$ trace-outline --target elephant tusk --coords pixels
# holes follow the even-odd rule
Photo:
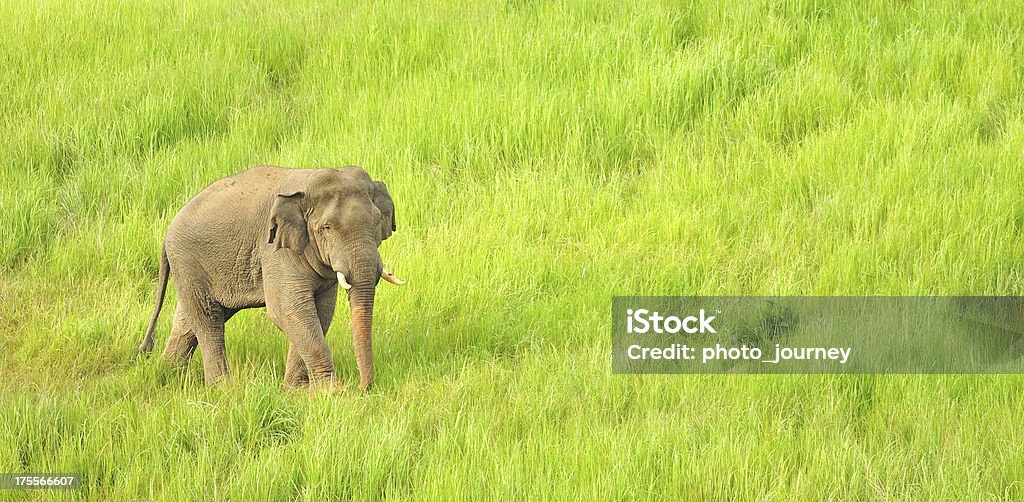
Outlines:
[[[395,285],[400,286],[406,284],[406,281],[400,279],[396,277],[389,272],[385,269],[382,269],[381,277],[385,279],[386,281]]]
[[[345,277],[342,273],[338,272],[337,275],[339,284],[343,289],[348,290],[352,288],[352,287],[347,281]]]

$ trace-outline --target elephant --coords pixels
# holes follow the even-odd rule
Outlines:
[[[178,305],[163,358],[176,365],[187,365],[198,344],[201,352],[206,384],[214,384],[228,378],[229,370],[225,352],[224,323],[242,309],[265,307],[271,320],[289,340],[284,381],[286,386],[295,388],[321,384],[341,388],[325,337],[331,323],[340,286],[348,296],[354,348],[362,391],[369,390],[373,384],[372,330],[375,290],[380,278],[398,286],[405,283],[384,269],[378,247],[397,230],[394,203],[384,182],[374,181],[366,171],[354,165],[335,169],[296,169],[261,165],[213,183],[184,205],[172,220],[165,235],[160,256],[156,305],[139,351],[146,354],[152,351],[155,326],[160,314],[169,278],[173,275],[177,288]]]

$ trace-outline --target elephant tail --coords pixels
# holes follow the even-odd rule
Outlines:
[[[167,257],[166,251],[162,246],[160,259],[156,305],[149,324],[144,338],[137,350],[141,353],[147,353],[151,352],[154,344],[153,336],[158,318],[164,301],[167,284],[169,279],[170,271],[169,263]]]

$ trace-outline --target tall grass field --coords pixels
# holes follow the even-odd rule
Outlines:
[[[0,499],[191,500],[565,499],[968,500],[1024,498],[1024,378],[1013,375],[613,375],[611,371],[611,297],[630,295],[1022,295],[1024,282],[1024,11],[1018,2],[625,1],[144,2],[6,0],[0,11],[0,473],[80,473],[78,490],[0,490]],[[345,392],[312,394],[282,388],[287,340],[260,308],[241,312],[226,325],[231,381],[208,388],[199,356],[183,371],[161,362],[175,304],[173,279],[149,359],[135,354],[153,310],[161,240],[177,209],[211,182],[259,164],[312,168],[357,164],[387,184],[397,207],[397,233],[379,248],[385,262],[408,286],[378,286],[374,328],[376,385],[360,393],[344,297],[327,336]]]

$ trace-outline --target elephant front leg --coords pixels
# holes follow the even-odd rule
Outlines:
[[[309,372],[296,346],[290,343],[286,362],[284,382],[286,387],[297,388],[308,386],[310,382]],[[317,293],[315,297],[315,304],[321,329],[325,336],[329,330],[334,313],[337,296],[337,288],[333,287]],[[340,386],[340,382],[336,385]]]
[[[312,292],[299,292],[267,289],[267,309],[272,321],[288,337],[290,345],[288,359],[286,365],[286,382],[301,382],[303,373],[301,366],[305,367],[305,379],[311,383],[337,385],[336,375],[331,353],[327,345],[316,309]]]
[[[299,353],[294,344],[289,344],[289,346],[286,363],[284,381],[286,386],[292,388],[299,388],[309,385],[310,381],[308,370]]]

